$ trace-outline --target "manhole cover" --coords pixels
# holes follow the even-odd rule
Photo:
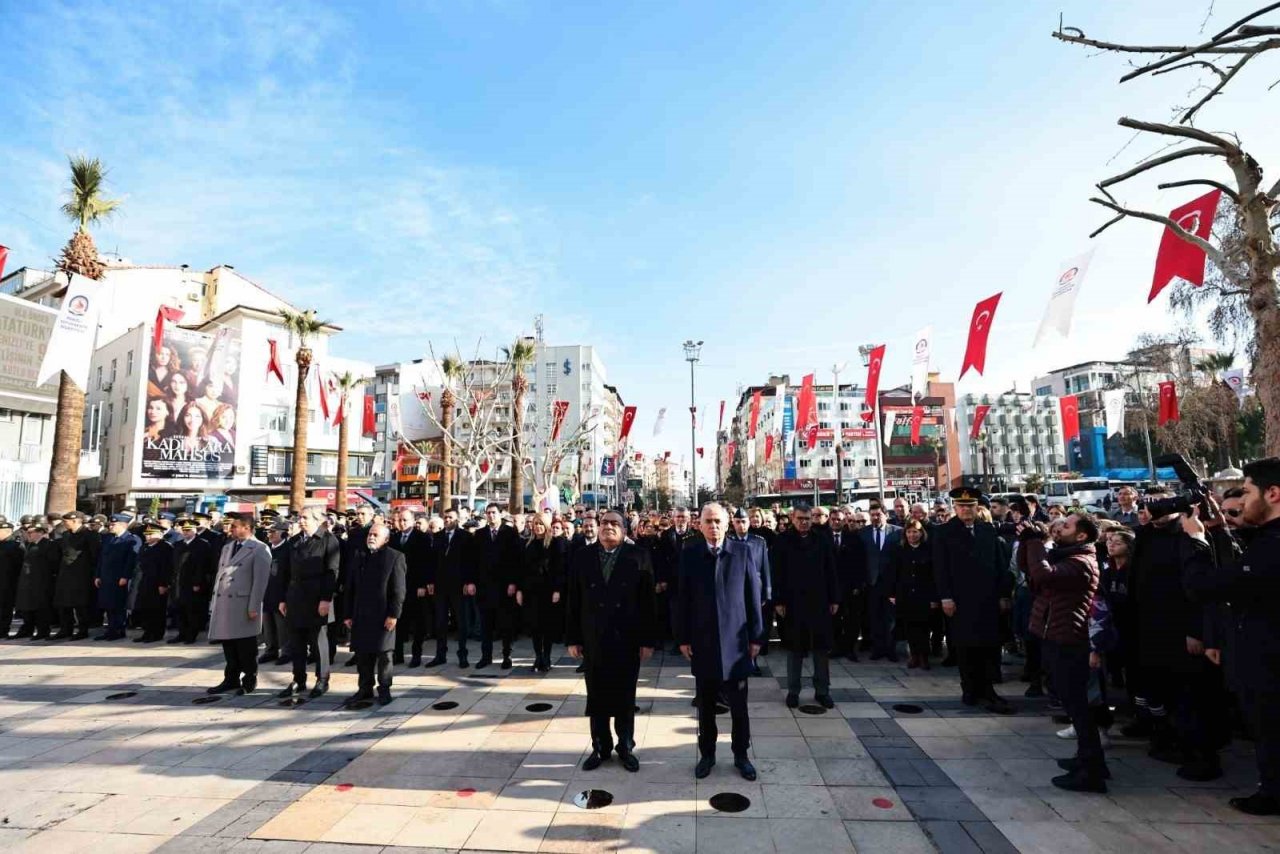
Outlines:
[[[810,704],[808,705],[803,705],[799,707],[800,711],[806,714],[813,715],[818,715],[825,714],[827,710],[823,706]]]
[[[192,704],[197,705],[209,705],[218,702],[223,698],[219,695],[199,697],[192,700]]]
[[[459,703],[452,701],[443,701],[435,703],[431,707],[432,709],[441,711],[453,709],[457,707]]]
[[[904,714],[919,714],[923,712],[923,708],[921,706],[914,704],[901,703],[891,706],[894,710]]]
[[[285,708],[290,708],[300,706],[307,702],[307,698],[295,696],[280,700],[278,706]]]
[[[574,805],[580,808],[589,810],[607,807],[613,802],[614,797],[609,791],[598,789],[590,789],[579,792],[574,798]]]
[[[106,696],[105,699],[111,701],[131,698],[137,696],[137,692],[130,691],[111,694]]]
[[[358,701],[350,702],[345,704],[345,708],[353,710],[362,710],[371,708],[373,704],[373,700],[360,700]]]
[[[730,792],[713,795],[709,800],[710,805],[719,812],[734,813],[745,811],[750,805],[750,799],[742,794]]]
[[[878,797],[873,799],[871,803],[876,807],[882,809],[892,809],[894,806],[894,802],[888,798]]]
[[[552,708],[552,704],[544,702],[536,702],[526,706],[526,711],[533,712],[543,712],[548,711]]]
[[[719,703],[717,703],[715,707],[715,713],[718,715],[723,715],[729,713],[729,706]]]

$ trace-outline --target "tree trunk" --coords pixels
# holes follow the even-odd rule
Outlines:
[[[297,379],[294,416],[293,463],[291,476],[290,509],[295,512],[301,511],[306,500],[307,446],[309,419],[306,382],[311,362],[311,355],[309,349],[301,348],[297,354],[298,375]]]
[[[59,384],[50,475],[46,495],[46,513],[62,514],[76,509],[79,461],[82,442],[83,419],[85,406],[85,393],[79,389],[66,372],[61,372]]]
[[[518,373],[513,380],[512,441],[511,450],[510,492],[507,510],[512,513],[518,512],[523,506],[524,481],[523,460],[523,438],[525,385],[523,373]]]
[[[453,498],[453,485],[452,446],[448,438],[442,436],[440,491],[440,505],[437,512],[442,514],[452,506]],[[441,422],[444,434],[451,436],[455,399],[451,390],[445,389],[441,396]]]
[[[337,514],[343,514],[347,508],[348,468],[348,448],[349,444],[348,421],[344,414],[339,423],[338,455],[334,504]]]

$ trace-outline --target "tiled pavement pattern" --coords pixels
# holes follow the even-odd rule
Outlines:
[[[1108,796],[1070,795],[1049,786],[1056,758],[1073,752],[1041,708],[1016,697],[1022,713],[1006,719],[959,706],[955,670],[907,671],[900,666],[833,663],[834,711],[814,715],[786,710],[776,677],[751,680],[751,713],[759,781],[748,785],[732,768],[727,742],[709,779],[694,781],[695,723],[690,706],[692,681],[683,662],[659,655],[643,670],[637,726],[639,774],[626,774],[615,761],[590,774],[579,768],[587,745],[583,682],[566,659],[546,678],[520,668],[485,679],[453,667],[398,672],[391,706],[360,711],[338,710],[338,702],[354,689],[354,672],[338,666],[329,697],[284,709],[272,695],[289,680],[284,668],[264,666],[261,690],[253,696],[192,705],[220,674],[220,656],[212,647],[138,646],[127,642],[48,645],[0,643],[0,848],[42,852],[385,852],[444,850],[730,852],[942,851],[946,852],[1253,851],[1280,848],[1280,822],[1249,819],[1226,806],[1228,796],[1248,792],[1253,776],[1249,744],[1236,745],[1226,754],[1227,778],[1208,785],[1187,784],[1133,743],[1110,750],[1113,785]],[[743,793],[751,803],[743,813],[718,813],[708,799],[725,792]],[[574,805],[574,796],[591,787],[611,792],[611,805],[590,812]],[[915,715],[892,709],[904,701],[921,707]],[[1020,696],[1021,683],[1011,682],[1005,693]],[[109,694],[133,691],[136,696],[107,700]]]

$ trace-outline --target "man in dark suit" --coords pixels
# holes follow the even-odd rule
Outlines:
[[[442,665],[447,661],[448,634],[451,613],[458,630],[458,663],[461,668],[468,668],[467,638],[471,629],[469,608],[463,607],[464,559],[469,549],[469,534],[459,527],[459,513],[452,508],[444,512],[444,528],[434,535],[430,573],[427,579],[427,595],[434,598],[434,620],[436,628],[436,656],[425,666],[430,667]]]
[[[791,528],[776,538],[771,554],[771,564],[773,572],[775,610],[782,619],[782,645],[788,650],[786,706],[798,708],[802,669],[805,658],[812,655],[815,700],[826,708],[834,708],[834,701],[830,694],[829,653],[834,641],[833,618],[838,612],[840,597],[835,559],[829,538],[811,531],[811,512],[807,505],[800,504],[791,511]]]
[[[333,601],[336,594],[341,549],[336,537],[322,528],[323,514],[319,508],[308,508],[302,512],[300,519],[301,532],[286,544],[287,558],[279,562],[283,600],[278,611],[287,619],[292,653],[293,681],[278,695],[285,699],[306,690],[306,667],[310,656],[316,659],[316,683],[310,693],[311,698],[321,697],[329,689],[330,667],[327,628],[334,618]]]
[[[484,511],[485,526],[477,529],[471,537],[469,559],[465,564],[464,595],[475,597],[481,620],[481,658],[476,665],[477,670],[491,665],[495,633],[502,639],[502,669],[512,668],[511,653],[517,616],[515,597],[521,557],[521,544],[514,528],[502,525],[500,508],[495,504],[489,504]]]
[[[1000,614],[1011,607],[1014,575],[1009,569],[1010,551],[991,524],[976,518],[980,491],[961,486],[950,493],[957,515],[944,525],[936,527],[932,535],[936,588],[944,612],[950,619],[950,640],[955,643],[964,703],[971,706],[980,703],[995,714],[1013,714],[1013,707],[995,692],[991,676],[991,663],[998,660],[1001,640]]]
[[[346,598],[345,594],[346,581],[351,569],[359,558],[367,549],[368,534],[375,517],[374,508],[368,504],[362,504],[357,509],[347,508],[346,539],[341,541],[341,555],[337,590],[335,600],[337,611],[335,619],[339,621],[329,637],[331,657],[336,656],[337,647],[348,631],[345,618]],[[343,666],[354,666],[357,661],[354,652]]]
[[[865,610],[864,603],[867,585],[867,548],[861,536],[866,521],[860,512],[852,512],[844,515],[844,529],[833,529],[833,540],[842,606],[836,614],[836,631],[834,656],[844,655],[849,661],[858,662],[857,648],[859,635],[864,627]]]
[[[197,536],[195,520],[185,518],[178,521],[179,540],[174,546],[174,582],[176,594],[178,633],[169,643],[194,644],[207,616],[211,588],[216,569],[217,556],[207,541]]]
[[[593,753],[583,762],[583,770],[594,770],[613,752],[610,720],[617,735],[617,752],[624,769],[635,773],[640,765],[633,752],[636,690],[640,667],[652,654],[655,642],[654,581],[648,550],[623,541],[623,518],[617,511],[606,511],[599,516],[599,542],[574,554],[570,561],[566,601],[566,643],[570,655],[584,659],[587,694],[586,713],[590,719]]]
[[[748,548],[759,554],[759,560],[756,564],[760,577],[762,616],[772,595],[772,586],[771,567],[769,561],[769,548],[767,542],[761,537],[750,532],[750,522],[747,512],[739,507],[733,514],[727,539],[748,544]],[[763,675],[756,660],[759,650],[752,655],[751,668],[751,675],[756,676]],[[766,622],[761,630],[761,646],[769,627]]]
[[[699,780],[708,776],[714,764],[717,737],[716,706],[720,697],[725,698],[731,714],[733,763],[746,780],[755,780],[757,775],[747,753],[751,741],[747,705],[748,678],[761,645],[764,627],[760,604],[765,600],[764,581],[770,571],[763,539],[745,536],[747,517],[740,509],[742,533],[735,539],[726,538],[727,513],[718,503],[709,503],[703,507],[700,529],[707,543],[702,548],[690,547],[683,550],[679,567],[680,616],[675,637],[683,655],[691,661],[696,688],[699,718],[698,741],[700,758],[694,773]]]
[[[397,636],[392,658],[392,664],[404,664],[404,642],[411,639],[411,657],[409,667],[414,668],[422,665],[422,653],[426,637],[432,622],[433,598],[426,593],[432,558],[432,542],[429,534],[417,530],[414,511],[406,507],[399,507],[392,516],[392,529],[387,546],[404,554],[406,563],[406,599],[401,619],[397,624]]]
[[[869,511],[870,524],[862,530],[860,534],[864,549],[867,586],[866,602],[867,624],[872,641],[872,661],[886,658],[892,662],[897,662],[896,645],[893,639],[894,622],[893,607],[889,600],[892,592],[889,586],[890,579],[887,570],[891,554],[901,541],[902,528],[888,524],[883,508],[878,504],[873,504]]]
[[[395,629],[401,613],[405,596],[405,561],[402,553],[386,548],[389,532],[382,524],[370,525],[366,538],[366,547],[358,552],[349,577],[346,592],[346,623],[351,632],[351,646],[357,660],[358,676],[358,691],[344,702],[351,704],[373,698],[375,674],[378,688],[377,698],[380,705],[386,705],[393,701],[390,691],[392,683],[390,655],[394,643]]]
[[[655,556],[658,562],[654,569],[660,627],[663,637],[659,640],[665,640],[668,631],[673,629],[677,618],[676,611],[679,560],[683,548],[692,540],[696,540],[699,536],[690,526],[690,515],[687,508],[678,507],[671,511],[672,526],[661,533],[659,544]],[[678,653],[678,649],[673,648],[672,653]]]

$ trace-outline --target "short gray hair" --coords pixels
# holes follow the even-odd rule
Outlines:
[[[702,510],[702,514],[704,514],[709,510],[716,512],[723,516],[726,522],[728,521],[729,514],[723,505],[718,502],[712,501],[703,505]]]

